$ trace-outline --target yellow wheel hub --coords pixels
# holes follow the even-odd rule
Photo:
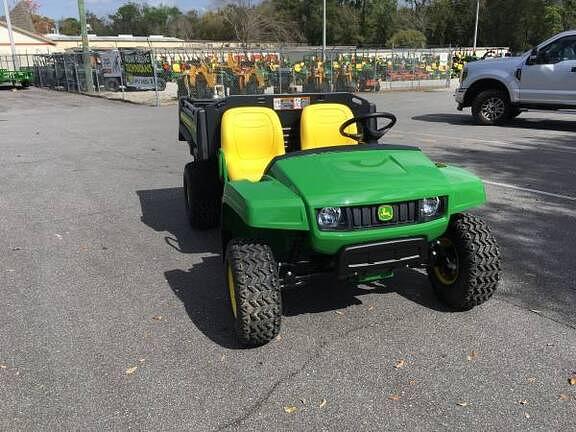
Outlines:
[[[227,283],[229,291],[229,295],[231,304],[232,312],[235,318],[237,315],[237,309],[235,291],[235,285],[231,266],[229,265],[228,264],[227,273]]]
[[[457,281],[459,274],[459,260],[457,251],[452,241],[445,237],[438,240],[439,242],[437,252],[439,255],[439,262],[432,268],[437,279],[444,285],[452,285]]]

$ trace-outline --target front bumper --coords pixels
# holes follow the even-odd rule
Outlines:
[[[343,279],[354,278],[361,278],[405,267],[419,267],[429,263],[429,246],[426,237],[415,237],[411,238],[397,239],[365,244],[356,245],[343,248],[340,252],[338,266],[338,277]]]
[[[454,96],[456,101],[458,104],[458,109],[462,111],[463,105],[464,107],[465,96],[467,89],[465,88],[458,88],[456,91]]]

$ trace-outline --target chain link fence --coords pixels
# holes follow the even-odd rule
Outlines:
[[[458,51],[449,48],[437,49],[374,49],[330,48],[323,54],[320,48],[297,47],[288,49],[256,50],[226,48],[212,49],[183,48],[146,50],[138,49],[123,49],[91,51],[86,63],[82,52],[72,52],[19,56],[17,68],[9,56],[0,57],[0,68],[7,61],[5,70],[27,69],[35,86],[69,92],[90,93],[109,98],[154,105],[173,102],[180,96],[188,95],[197,98],[210,98],[241,94],[286,93],[339,91],[358,92],[379,92],[390,89],[442,88],[450,86],[451,79],[458,77],[462,66],[458,61]]]

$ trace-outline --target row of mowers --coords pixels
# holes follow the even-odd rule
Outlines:
[[[448,65],[441,63],[435,56],[416,58],[399,58],[362,57],[355,55],[340,55],[323,62],[320,56],[314,55],[305,56],[297,61],[278,55],[269,55],[256,58],[247,56],[243,57],[229,53],[225,59],[216,55],[212,55],[192,60],[170,63],[165,59],[161,60],[163,70],[166,78],[171,79],[179,78],[179,94],[201,98],[208,98],[221,95],[274,93],[283,92],[345,91],[350,92],[362,91],[367,92],[379,91],[383,81],[407,81],[447,79],[453,74]]]

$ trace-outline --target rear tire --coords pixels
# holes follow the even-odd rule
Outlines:
[[[269,246],[255,241],[235,239],[230,242],[227,247],[225,260],[226,276],[230,302],[235,324],[236,333],[242,345],[249,346],[259,346],[267,343],[275,338],[280,332],[282,310],[280,284],[276,262]]]
[[[220,180],[219,182],[217,161],[213,160],[206,160],[188,163],[185,168],[184,173],[183,186],[187,217],[192,228],[203,229],[208,229],[217,227],[220,222],[222,187]]]
[[[510,118],[511,106],[508,95],[503,91],[495,89],[480,92],[475,98],[472,104],[472,114],[478,124],[483,125],[499,125],[504,123]]]
[[[476,216],[468,214],[458,214],[453,217],[445,234],[436,241],[433,250],[436,254],[436,263],[428,268],[429,277],[436,293],[441,300],[453,309],[462,311],[470,309],[487,301],[496,291],[501,275],[501,266],[500,251],[495,239],[486,223]]]

